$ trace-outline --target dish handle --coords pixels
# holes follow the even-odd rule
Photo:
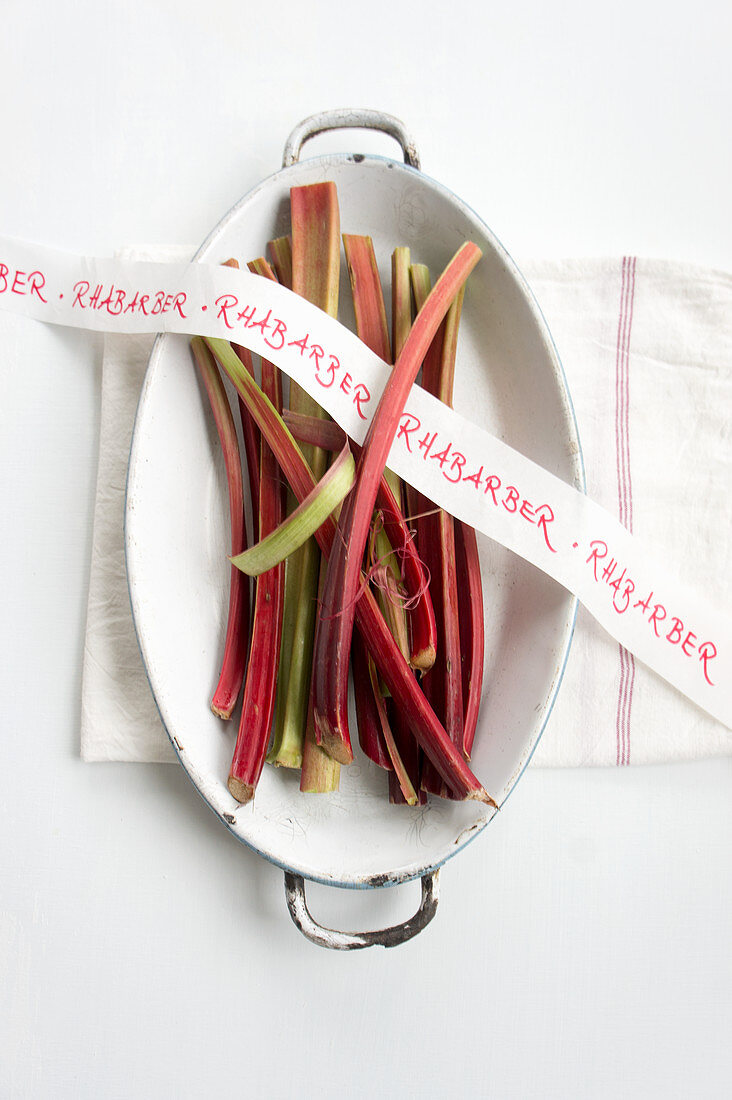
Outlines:
[[[283,168],[289,167],[298,161],[302,147],[306,141],[319,134],[330,130],[355,128],[377,130],[392,136],[401,146],[405,163],[416,169],[420,168],[419,156],[413,140],[400,120],[383,112],[367,109],[335,109],[310,116],[295,127],[286,141],[283,154]]]
[[[350,950],[374,946],[395,947],[414,937],[425,928],[435,915],[439,898],[439,868],[424,874],[421,878],[421,900],[417,912],[405,922],[385,929],[350,933],[327,928],[315,921],[309,911],[305,896],[304,877],[289,871],[284,872],[287,905],[293,921],[303,935],[319,946],[337,950]]]

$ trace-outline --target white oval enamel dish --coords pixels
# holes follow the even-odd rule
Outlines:
[[[167,335],[156,340],[137,413],[128,474],[126,517],[126,556],[133,613],[144,662],[164,725],[193,784],[225,825],[243,842],[287,871],[292,915],[308,936],[329,946],[366,946],[309,929],[299,877],[340,886],[368,888],[423,876],[424,918],[404,933],[368,942],[398,942],[417,931],[433,913],[436,902],[432,872],[485,827],[493,811],[477,803],[431,799],[427,807],[389,806],[386,776],[355,749],[355,764],[343,769],[340,792],[328,796],[301,795],[296,774],[266,766],[252,805],[240,807],[225,786],[236,734],[235,723],[222,723],[208,708],[223,648],[228,592],[228,510],[226,484],[216,431],[191,360],[187,338]],[[314,132],[347,124],[383,128],[383,116],[332,113],[304,123],[286,146],[286,161],[295,161],[257,186],[220,222],[195,258],[214,264],[236,256],[241,263],[263,254],[268,240],[289,232],[289,187],[329,179],[337,183],[343,231],[371,235],[386,289],[390,286],[390,255],[397,243],[410,246],[413,260],[428,264],[436,276],[464,240],[474,240],[485,253],[468,283],[460,334],[454,407],[570,484],[583,488],[581,455],[572,408],[559,360],[542,315],[514,263],[478,216],[448,190],[408,164],[377,157],[342,154],[297,161],[300,143]],[[471,766],[487,790],[502,806],[532,755],[554,703],[571,641],[576,602],[559,584],[482,535],[479,539],[485,596],[486,652],[483,702]],[[481,368],[479,390],[461,384],[461,363]],[[344,263],[341,321],[350,325],[350,297]],[[399,130],[406,159],[416,160],[412,146]]]

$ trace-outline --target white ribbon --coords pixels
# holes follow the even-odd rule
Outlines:
[[[412,390],[388,465],[437,504],[537,566],[572,592],[615,639],[715,718],[732,728],[732,628],[726,615],[657,563],[658,555],[587,497],[415,386]],[[53,324],[120,333],[169,332],[224,337],[267,357],[310,393],[356,441],[362,442],[390,369],[344,326],[281,286],[243,270],[208,264],[164,264],[79,257],[0,237],[0,307]]]

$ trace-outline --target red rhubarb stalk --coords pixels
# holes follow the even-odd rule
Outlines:
[[[396,704],[402,710],[409,729],[455,796],[460,799],[473,799],[495,807],[495,802],[487,793],[467,765],[462,754],[458,752],[418,686],[413,671],[403,657],[386,626],[372,593],[367,589],[358,601],[356,612],[356,623],[381,676]]]
[[[385,304],[372,239],[367,236],[343,234],[343,242],[352,294],[357,334],[361,341],[386,363],[392,363]],[[371,675],[372,666],[367,656],[364,664],[358,657],[352,667],[354,685],[363,678],[355,697],[359,741],[367,756],[379,763],[385,753],[392,758],[383,735],[387,725],[383,699],[377,677]],[[388,592],[379,591],[378,600],[393,635],[405,655],[409,656],[407,614],[402,604],[391,604]],[[382,574],[381,584],[385,589],[400,588],[401,572],[389,546],[381,522],[380,553],[384,559],[369,570],[370,577],[375,581],[374,568]],[[397,500],[401,501],[401,485],[399,477],[390,470],[384,470],[382,477]],[[361,707],[367,708],[362,716],[358,711]]]
[[[284,564],[280,563],[257,578],[251,644],[246,676],[239,729],[228,780],[229,791],[241,804],[252,800],[264,764],[275,705],[277,664],[272,657],[280,650],[284,580]],[[259,529],[264,537],[282,521],[283,495],[278,463],[268,443],[262,437],[260,455]],[[281,385],[279,372],[273,365],[262,360],[262,388],[276,409],[281,407]]]
[[[297,674],[290,676],[294,653],[296,668],[302,652],[301,638],[302,632],[301,618],[303,610],[298,600],[301,556],[296,553],[285,564],[285,584],[283,602],[282,642],[279,656],[274,734],[267,759],[272,765],[298,769],[302,763],[303,729],[306,718],[306,705],[309,686],[298,694],[297,689],[299,682]],[[249,271],[274,281],[280,281],[290,289],[292,280],[291,241],[285,237],[269,243],[277,274],[263,257],[248,263]],[[296,506],[291,494],[287,492],[287,512]],[[246,412],[246,407],[240,397],[242,405]],[[239,354],[237,345],[232,345]]]
[[[203,341],[198,336],[191,340],[191,349],[210,402],[222,448],[228,485],[232,554],[241,553],[246,547],[242,470],[237,435],[230,406],[216,362]],[[211,708],[215,714],[226,719],[230,718],[242,685],[246,661],[250,604],[249,580],[233,567],[230,576],[229,603],[225,645],[220,675],[211,703]]]
[[[475,532],[470,526],[443,514],[438,521],[440,552],[443,561],[447,561],[449,574],[455,573],[455,590],[451,598],[457,600],[461,662],[462,695],[463,699],[462,744],[466,759],[470,759],[482,693],[484,650],[484,614],[482,580]],[[439,367],[434,378],[428,377],[426,385],[441,400],[452,407],[453,400],[454,377],[461,299],[457,298],[442,327],[442,343]],[[420,285],[423,277],[415,267],[415,296],[418,307],[424,293]],[[450,575],[447,580],[443,577],[443,592],[452,584]],[[446,642],[448,652],[456,642],[451,636]],[[445,714],[445,725],[451,733],[450,716]]]
[[[352,292],[357,334],[361,341],[385,362],[391,364],[392,358],[385,304],[372,239],[367,236],[343,234],[344,249]],[[401,482],[397,475],[386,468],[384,474],[397,500],[401,502]]]
[[[482,693],[484,647],[484,612],[482,582],[475,530],[443,512],[447,519],[441,521],[441,533],[444,527],[446,533],[442,536],[445,556],[454,553],[456,581],[457,617],[459,624],[459,637],[457,648],[461,655],[461,682],[463,691],[462,722],[462,747],[466,759],[470,760]],[[437,396],[452,408],[458,331],[463,298],[462,292],[457,297],[446,317],[442,356],[440,384]],[[449,529],[454,532],[451,543]]]
[[[455,553],[454,519],[445,509],[437,509],[436,513],[419,521],[419,544],[431,572],[433,597],[438,630],[438,657],[423,686],[442,720],[451,739],[462,750],[464,733],[462,667],[458,588]],[[452,303],[434,341],[423,371],[422,387],[452,408],[458,331],[464,293],[464,286]],[[415,303],[419,311],[429,295],[429,273],[421,264],[412,269]],[[421,779],[426,790],[442,794],[442,779],[427,767]]]
[[[372,419],[358,464],[356,484],[341,512],[338,545],[329,562],[316,632],[314,661],[315,675],[314,713],[317,737],[331,755],[342,763],[353,759],[348,724],[348,659],[360,579],[362,558],[379,484],[409,392],[428,348],[450,304],[481,256],[481,250],[468,241],[461,248],[440,277],[423,309],[419,312]]]
[[[458,595],[462,660],[462,678],[464,711],[463,730],[463,751],[466,759],[470,761],[481,702],[484,666],[484,610],[482,580],[475,529],[457,520],[455,527],[456,564],[460,583]]]
[[[492,806],[497,805],[470,770],[461,753],[457,751],[418,687],[412,671],[400,652],[383,619],[373,594],[366,586],[361,592],[356,609],[356,623],[383,679],[397,704],[404,711],[411,731],[457,797],[477,800]],[[285,476],[298,500],[303,500],[315,485],[313,474],[296,442],[274,407],[243,367],[228,342],[215,338],[206,338],[206,343],[246,403],[249,410],[272,449]],[[324,554],[330,555],[338,531],[335,523],[330,517],[318,530],[315,536]]]
[[[388,771],[392,770],[392,762],[383,735],[378,708],[375,700],[369,669],[369,656],[360,634],[356,632],[353,637],[351,658],[354,695],[354,705],[360,746],[365,755],[379,767]]]

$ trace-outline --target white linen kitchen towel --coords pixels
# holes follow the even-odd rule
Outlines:
[[[732,547],[732,509],[729,504],[732,460],[732,275],[682,264],[627,258],[591,260],[526,261],[520,265],[546,317],[561,356],[576,412],[586,465],[588,494],[652,547],[670,570],[693,577],[693,586],[723,607],[732,605],[728,564]],[[152,337],[105,336],[100,450],[82,695],[81,749],[84,760],[166,761],[175,759],[156,710],[137,647],[126,584],[123,548],[124,489],[132,424]],[[543,766],[627,765],[722,755],[732,752],[732,733],[635,660],[580,606],[573,644],[559,695],[532,764]],[[182,259],[180,252],[147,251],[134,258]]]

